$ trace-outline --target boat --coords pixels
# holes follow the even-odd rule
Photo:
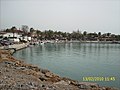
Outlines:
[[[39,45],[44,45],[46,43],[42,41],[41,42],[40,40]]]

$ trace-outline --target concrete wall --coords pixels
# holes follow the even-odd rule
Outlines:
[[[16,48],[14,49],[19,50],[27,47],[28,45],[28,43],[24,43],[22,44],[18,44],[10,45],[6,48]]]

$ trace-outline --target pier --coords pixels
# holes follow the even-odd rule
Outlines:
[[[20,44],[16,44],[5,46],[0,47],[0,49],[5,50],[9,50],[13,53],[24,48],[28,47],[29,43],[22,43]]]

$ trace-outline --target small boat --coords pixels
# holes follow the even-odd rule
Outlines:
[[[38,43],[41,45],[44,45],[46,43],[42,41]]]

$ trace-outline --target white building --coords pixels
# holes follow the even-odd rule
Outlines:
[[[21,36],[20,39],[26,41],[31,41],[31,37],[25,36]]]
[[[19,42],[19,39],[21,35],[19,35],[16,33],[10,33],[4,32],[0,32],[0,38],[10,38],[8,39],[12,40],[16,42]]]

